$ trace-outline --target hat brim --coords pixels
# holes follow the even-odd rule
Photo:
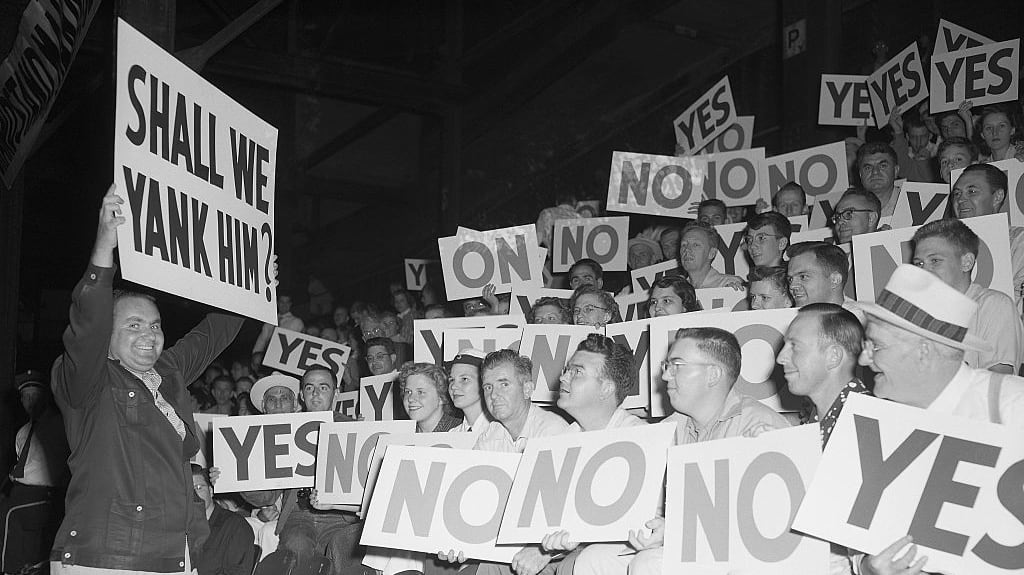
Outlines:
[[[989,343],[969,333],[965,337],[963,341],[954,340],[925,329],[911,322],[874,302],[857,302],[857,305],[864,313],[926,338],[955,348],[980,352],[990,352],[994,350]]]
[[[268,380],[268,378],[260,378],[252,387],[249,392],[250,402],[262,413],[266,413],[264,407],[263,402],[265,394],[270,389],[274,387],[284,387],[291,390],[295,395],[297,401],[299,397],[299,389],[297,385],[292,384],[278,380]]]

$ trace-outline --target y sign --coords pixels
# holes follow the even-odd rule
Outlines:
[[[913,182],[903,183],[891,221],[891,227],[895,229],[904,227],[919,226],[943,218],[949,198],[949,187],[944,184],[936,184]]]
[[[993,40],[944,19],[940,19],[933,51],[933,57],[945,54],[949,52],[973,48],[986,44],[992,43]]]
[[[318,442],[315,484],[320,502],[327,504],[355,505],[361,503],[369,469],[370,459],[379,436],[395,433],[411,433],[415,431],[415,422],[408,420],[403,421],[353,422],[330,423],[322,425]]]
[[[405,258],[405,273],[407,290],[418,291],[422,290],[427,281],[427,270],[428,266],[437,264],[436,260],[415,259]]]
[[[686,155],[701,149],[736,121],[736,112],[728,76],[724,77],[674,120],[673,124],[676,135],[677,147]]]
[[[321,424],[334,421],[330,411],[318,412],[217,418],[213,423],[213,454],[221,473],[214,489],[219,493],[252,490],[313,487],[318,430]]]
[[[1019,87],[1020,39],[1014,39],[1009,41],[989,44],[932,57],[930,82],[931,86],[929,107],[932,114],[957,109],[964,100],[970,100],[973,106],[1017,100]]]
[[[916,41],[900,53],[869,76],[867,80],[871,98],[871,103],[876,127],[881,128],[885,126],[893,113],[901,114],[929,96]]]
[[[677,259],[673,258],[672,259],[642,268],[630,271],[633,293],[642,293],[647,294],[650,290],[653,283],[671,272],[680,268]]]
[[[629,218],[625,216],[614,217],[556,220],[554,228],[553,249],[552,260],[554,273],[567,272],[572,264],[581,259],[589,258],[599,263],[605,271],[625,271],[627,266],[627,253]]]
[[[464,551],[465,557],[508,564],[522,546],[497,546],[496,541],[502,516],[520,457],[518,453],[482,453],[469,450],[393,445],[386,451],[362,529],[361,544],[429,553],[435,553],[440,549],[456,549]]]
[[[910,534],[919,547],[918,556],[926,555],[929,572],[975,574],[1020,573],[1024,568],[1024,517],[1021,493],[1024,486],[1024,442],[1020,442],[1020,428],[938,413],[858,394],[850,394],[825,450],[812,483],[794,523],[795,530],[875,555],[901,537]]]
[[[502,543],[532,543],[557,530],[567,530],[575,541],[622,541],[632,529],[648,521],[656,513],[663,485],[666,452],[673,443],[676,427],[673,422],[635,427],[566,434],[527,444],[515,477],[501,524],[498,541]]]
[[[822,74],[820,87],[818,125],[861,126],[867,121],[872,121],[870,96],[867,84],[867,76],[830,74]]]
[[[715,565],[724,573],[746,572],[771,575],[827,573],[829,546],[827,541],[802,535],[791,529],[792,522],[802,504],[821,457],[818,425],[806,425],[767,433],[754,438],[739,437],[669,448],[665,516],[664,573],[684,573],[700,566]]]

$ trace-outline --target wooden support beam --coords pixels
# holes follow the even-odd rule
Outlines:
[[[295,179],[293,184],[289,186],[298,193],[330,199],[367,205],[385,205],[403,201],[407,190],[402,187],[394,187],[306,175]]]
[[[201,45],[180,51],[176,55],[180,60],[197,72],[203,69],[210,58],[219,52],[267,14],[281,4],[284,0],[258,0],[255,4],[220,30],[212,37]]]
[[[222,8],[217,0],[201,0],[199,1],[219,19],[225,24],[228,24],[232,22],[233,18]],[[258,45],[249,38],[242,37],[241,40],[248,48],[256,48]]]
[[[378,109],[364,117],[329,141],[298,161],[295,165],[295,170],[303,172],[314,167],[375,130],[397,116],[399,112],[393,108],[385,106]]]

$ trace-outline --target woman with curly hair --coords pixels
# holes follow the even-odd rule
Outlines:
[[[570,302],[574,325],[587,325],[597,327],[602,327],[610,323],[617,323],[622,321],[618,305],[611,294],[593,285],[582,285],[575,290]]]
[[[527,322],[531,324],[572,324],[572,319],[565,300],[557,297],[541,297],[536,300],[527,314]]]
[[[398,377],[403,406],[410,419],[416,422],[416,433],[449,431],[461,425],[461,419],[451,414],[453,407],[447,391],[448,385],[447,376],[441,367],[428,363],[405,362],[399,372]]]

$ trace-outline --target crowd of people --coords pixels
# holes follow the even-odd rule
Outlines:
[[[362,521],[357,508],[321,503],[315,488],[213,493],[220,470],[190,462],[201,447],[193,413],[227,416],[333,411],[338,394],[357,390],[363,377],[394,374],[404,417],[415,421],[417,433],[473,433],[478,451],[522,452],[527,442],[555,435],[647,425],[648,413],[621,408],[627,393],[637,385],[634,351],[599,332],[605,326],[623,321],[615,294],[629,291],[621,273],[607,272],[594,259],[580,259],[564,274],[545,273],[547,287],[573,290],[570,297],[539,297],[525,315],[528,323],[585,325],[596,328],[567,359],[554,407],[533,403],[534,371],[531,359],[507,348],[489,353],[467,348],[442,365],[412,361],[415,320],[510,314],[511,299],[487,285],[478,298],[448,303],[436,278],[416,294],[397,281],[379,301],[353,301],[295,315],[293,294],[278,293],[278,327],[343,344],[352,350],[341,374],[318,364],[297,377],[271,371],[262,362],[275,326],[264,325],[246,357],[224,357],[244,320],[231,314],[212,313],[172,347],[165,349],[159,307],[147,293],[113,290],[118,227],[124,223],[119,193],[113,187],[103,199],[92,258],[73,294],[64,352],[48,373],[33,369],[18,377],[17,388],[30,421],[17,434],[18,461],[4,485],[2,573],[158,573],[241,574],[260,573],[512,573],[661,574],[665,519],[656,515],[616,543],[578,544],[570,532],[556,531],[520,551],[509,565],[467,560],[459,548],[433,555],[359,546]],[[804,412],[787,416],[736,390],[743,360],[740,343],[708,315],[708,327],[680,329],[659,372],[673,412],[664,420],[677,423],[676,445],[758,435],[797,424],[819,424],[824,446],[850,393],[869,394],[934,412],[1024,427],[1024,379],[1016,376],[1024,360],[1024,234],[1019,226],[1009,229],[1014,298],[971,281],[980,251],[980,237],[962,220],[1006,211],[1010,188],[1006,173],[986,162],[1024,157],[1024,128],[1017,102],[974,108],[966,101],[958,110],[932,117],[923,106],[893,117],[888,130],[847,138],[851,183],[830,215],[831,240],[793,243],[792,217],[809,214],[814,205],[799,182],[788,182],[768,202],[732,207],[715,198],[701,202],[693,220],[658,221],[628,240],[630,270],[674,259],[679,267],[652,283],[639,317],[663,317],[700,311],[696,289],[725,287],[745,292],[747,310],[798,308],[777,358],[790,393],[807,401]],[[895,209],[901,180],[950,184],[948,212],[912,234],[912,265],[900,265],[872,304],[851,299],[847,288],[853,273],[848,245],[852,237],[881,230]],[[926,571],[926,554],[905,537],[875,556],[832,545],[830,573],[908,574]],[[722,249],[717,225],[745,222],[742,247],[752,269],[747,277],[724,274],[711,266]],[[592,205],[563,197],[538,218],[538,238],[549,245],[555,220],[594,216]]]

